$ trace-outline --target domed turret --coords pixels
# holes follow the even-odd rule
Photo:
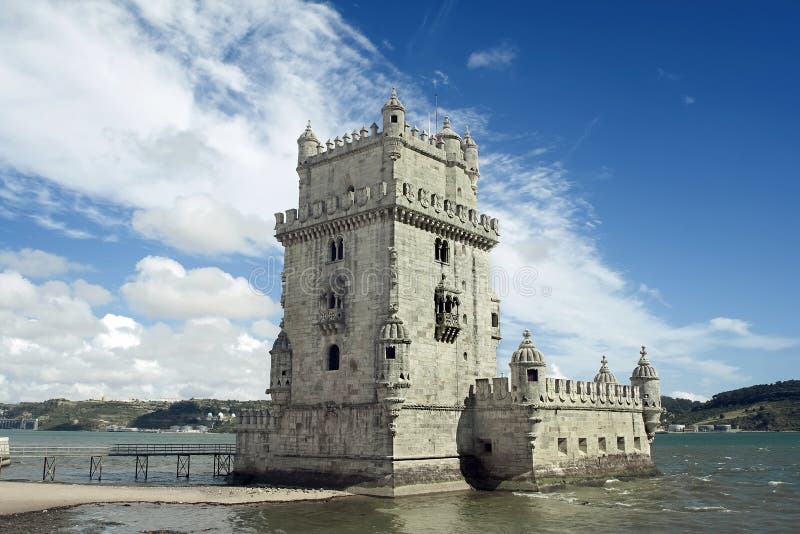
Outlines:
[[[641,346],[640,357],[637,367],[633,371],[632,378],[658,379],[658,375],[656,369],[651,365],[649,360],[647,357],[646,346]]]
[[[444,149],[448,160],[454,160],[463,159],[461,152],[461,138],[451,127],[450,121],[448,116],[445,116],[444,119],[442,131],[438,134],[438,138],[444,143]]]
[[[535,346],[531,338],[531,333],[527,328],[523,333],[523,339],[518,348],[512,355],[510,364],[511,370],[512,398],[513,402],[535,402],[539,400],[545,384],[545,373],[546,363],[543,355]]]
[[[655,434],[655,430],[658,426],[661,412],[661,405],[660,382],[656,369],[651,365],[647,355],[646,346],[641,346],[640,357],[637,367],[633,371],[631,378],[631,384],[640,388],[640,393],[642,398],[643,410],[643,414],[648,440],[653,441]]]
[[[400,136],[403,134],[405,122],[405,109],[397,96],[395,88],[393,86],[390,98],[381,109],[382,114],[384,134],[388,136]]]
[[[607,364],[607,360],[605,355],[603,355],[601,361],[601,366],[599,371],[594,378],[594,382],[601,383],[615,383],[616,385],[617,381],[614,375],[610,370]]]
[[[411,341],[403,321],[397,315],[397,306],[391,306],[389,316],[381,327],[376,345],[376,353],[375,378],[378,383],[390,388],[404,388],[410,386],[410,379],[408,366],[408,353]]]
[[[297,140],[298,146],[298,164],[302,164],[311,156],[317,154],[317,148],[320,144],[311,127],[310,119],[304,131]]]
[[[290,399],[291,390],[292,368],[292,347],[287,334],[283,327],[283,321],[280,322],[281,329],[269,353],[271,357],[270,376],[270,386],[265,392],[270,394],[273,402],[277,404],[287,403]]]
[[[512,355],[511,363],[535,363],[544,365],[544,358],[542,354],[535,346],[531,338],[531,332],[526,328],[523,333],[524,338],[517,350]]]
[[[465,131],[464,140],[462,144],[462,148],[464,152],[464,156],[468,172],[478,174],[479,171],[478,166],[478,145],[471,136],[468,126]]]
[[[410,343],[407,331],[402,320],[398,318],[396,313],[393,312],[389,318],[386,321],[381,329],[380,338],[382,341],[391,342],[395,342]]]

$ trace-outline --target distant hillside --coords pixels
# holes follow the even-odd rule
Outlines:
[[[719,393],[705,403],[663,396],[662,402],[665,412],[662,416],[662,423],[666,425],[674,423],[695,424],[730,424],[743,430],[800,431],[800,380],[788,380],[771,384],[757,385]]]
[[[194,399],[176,402],[162,401],[102,401],[98,400],[74,401],[63,399],[52,399],[44,402],[27,402],[15,404],[0,404],[0,410],[5,411],[3,418],[39,418],[39,429],[44,430],[101,430],[110,425],[144,428],[166,429],[174,425],[205,425],[217,432],[231,432],[235,427],[235,421],[210,422],[205,418],[209,412],[216,415],[222,412],[227,420],[232,413],[240,413],[242,409],[260,407],[263,401],[246,401],[203,399]]]

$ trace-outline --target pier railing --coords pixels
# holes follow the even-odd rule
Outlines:
[[[116,444],[104,447],[98,446],[11,446],[9,452],[10,459],[27,458],[43,458],[42,480],[54,480],[57,459],[68,457],[89,457],[89,479],[102,480],[102,458],[111,456],[126,457],[135,457],[135,476],[137,480],[141,478],[148,479],[149,456],[177,456],[176,476],[189,478],[190,462],[191,456],[213,456],[213,476],[225,476],[231,474],[233,466],[233,458],[236,454],[236,446],[232,444],[207,444],[189,443],[173,444],[133,443],[131,444]]]
[[[109,447],[108,456],[165,456],[180,455],[184,456],[191,455],[236,455],[236,446],[233,444],[116,444]]]

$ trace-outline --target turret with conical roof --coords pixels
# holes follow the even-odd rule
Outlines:
[[[649,440],[652,441],[655,435],[655,430],[659,423],[661,411],[661,404],[660,381],[656,369],[651,365],[647,355],[646,347],[643,345],[640,352],[640,357],[637,367],[633,370],[631,378],[631,384],[640,388],[642,399],[646,432]]]
[[[311,127],[311,121],[309,120],[304,131],[297,140],[298,146],[298,164],[302,164],[310,157],[317,154],[320,144]]]
[[[449,117],[445,115],[442,129],[439,133],[437,137],[444,145],[445,154],[448,161],[453,161],[462,160],[463,158],[461,151],[462,140],[460,136],[452,129]]]
[[[467,172],[474,176],[473,182],[477,180],[477,175],[479,174],[478,163],[478,146],[473,137],[472,139],[468,126],[465,131],[464,139],[462,145]]]
[[[608,366],[607,356],[603,355],[601,361],[601,366],[599,371],[594,378],[594,382],[599,383],[612,383],[616,384],[617,381],[614,375],[610,370]]]
[[[511,370],[511,376],[512,400],[516,402],[536,402],[544,390],[546,364],[543,354],[535,347],[529,329],[524,329],[523,334],[523,339],[518,348],[512,355],[510,364]]]
[[[384,105],[381,110],[383,123],[383,128],[385,136],[402,136],[405,125],[405,108],[398,98],[395,88],[393,86],[390,98]]]

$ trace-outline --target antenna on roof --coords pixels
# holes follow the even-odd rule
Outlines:
[[[435,93],[435,124],[436,130],[435,134],[438,134],[438,127],[439,123],[438,118],[438,93]]]

